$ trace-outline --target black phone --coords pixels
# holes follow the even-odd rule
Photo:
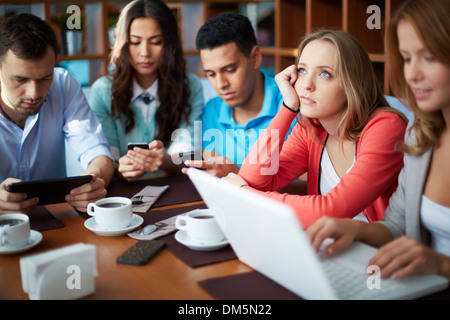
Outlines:
[[[179,157],[183,162],[187,160],[202,160],[203,162],[204,158],[202,156],[202,151],[201,150],[199,151],[179,152]]]
[[[149,149],[149,147],[148,143],[142,142],[131,142],[129,143],[128,144],[128,150],[133,150],[134,147],[138,147],[144,149]]]
[[[39,205],[51,204],[65,202],[65,197],[72,189],[92,181],[92,175],[79,175],[81,176],[76,176],[64,178],[50,179],[30,181],[25,181],[9,184],[7,188],[8,191],[14,193],[27,193],[27,199],[35,197],[39,197]]]
[[[158,240],[140,240],[137,242],[121,254],[116,260],[116,262],[121,264],[136,265],[144,265],[157,253],[165,246],[165,242]]]

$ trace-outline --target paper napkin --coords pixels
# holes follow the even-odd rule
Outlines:
[[[139,234],[141,230],[142,229],[139,229],[133,232],[127,234],[129,236],[135,239],[142,240],[151,240],[168,234],[173,232],[177,230],[175,226],[175,223],[177,216],[174,216],[169,218],[155,223],[157,225],[163,222],[164,226],[159,227],[153,232],[147,235],[141,235]]]
[[[86,265],[90,276],[95,277],[97,276],[96,254],[96,246],[80,243],[79,243],[61,248],[38,254],[21,258],[20,263],[23,290],[28,293],[31,299],[41,299],[40,290],[44,284],[42,279],[52,279],[52,274],[49,274],[50,267],[56,263],[69,259],[74,262],[74,265],[81,264]],[[65,273],[66,269],[61,272]],[[56,273],[53,277],[57,277]],[[59,299],[63,299],[62,295]]]
[[[157,200],[167,189],[169,187],[167,184],[163,186],[147,186],[137,193],[130,199],[133,201],[140,200],[143,202],[140,204],[133,204],[133,212],[143,213],[147,212],[150,208]]]

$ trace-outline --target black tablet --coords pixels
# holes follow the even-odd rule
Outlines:
[[[8,191],[15,193],[26,193],[28,198],[39,197],[40,200],[38,204],[43,205],[65,202],[65,196],[74,188],[90,182],[94,178],[90,175],[83,175],[64,178],[43,180],[27,181],[8,184]]]

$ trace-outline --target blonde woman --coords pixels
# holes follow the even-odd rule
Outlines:
[[[392,197],[383,222],[372,224],[360,223],[343,219],[322,219],[307,231],[317,249],[326,237],[333,237],[336,241],[327,247],[328,254],[332,254],[345,247],[354,240],[362,241],[381,248],[368,263],[380,266],[382,278],[391,275],[395,278],[400,278],[414,272],[435,273],[450,278],[450,169],[448,165],[450,157],[450,93],[449,89],[450,77],[450,21],[447,16],[450,11],[450,0],[413,0],[404,2],[390,22],[386,46],[391,72],[391,83],[395,94],[401,98],[406,99],[415,116],[410,123],[402,149],[406,152],[404,160],[405,164],[399,176],[399,187]]]
[[[369,57],[358,41],[353,36],[341,31],[321,30],[307,36],[300,44],[297,62],[277,75],[276,80],[284,99],[284,105],[244,162],[239,173],[239,177],[229,177],[238,183],[265,192],[267,196],[281,201],[293,207],[302,225],[307,228],[322,216],[359,218],[372,222],[382,219],[388,200],[397,187],[397,177],[403,165],[402,154],[394,149],[396,144],[403,139],[406,123],[402,115],[388,106],[373,71]],[[295,179],[307,171],[308,196],[281,194],[276,191]],[[300,111],[301,117],[285,143],[284,138],[289,126]],[[278,166],[273,166],[273,162],[278,162]],[[267,167],[272,164],[272,171]]]
[[[106,136],[111,146],[111,150],[118,164],[118,175],[127,180],[134,180],[149,172],[160,170],[173,172],[182,170],[181,160],[177,163],[172,161],[171,155],[192,150],[195,144],[194,129],[194,121],[200,121],[204,106],[202,85],[198,77],[187,72],[176,20],[171,11],[164,2],[157,0],[137,0],[129,3],[122,11],[115,30],[115,40],[111,56],[111,63],[114,68],[110,75],[103,76],[94,83],[90,93],[89,104],[101,122]],[[149,150],[135,147],[132,151],[127,149],[128,142],[146,142]]]

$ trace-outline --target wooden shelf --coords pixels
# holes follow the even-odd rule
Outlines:
[[[284,48],[266,47],[261,47],[261,52],[262,50],[263,55],[267,55],[293,57],[293,58],[297,57],[297,52],[298,52],[297,48]]]
[[[317,29],[341,29],[343,21],[342,16],[342,6],[343,6],[341,1],[314,0],[308,0],[306,4],[306,19],[307,23],[306,32],[309,33]]]
[[[83,26],[81,30],[82,36],[82,50],[79,54],[67,55],[60,54],[57,58],[57,62],[83,60],[88,61],[89,67],[89,79],[88,84],[92,84],[97,78],[106,73],[107,69],[109,50],[109,43],[107,29],[107,5],[109,1],[103,0],[83,0],[68,2],[65,0],[45,0],[36,2],[29,0],[12,0],[9,2],[5,2],[0,5],[0,14],[11,14],[17,12],[25,12],[32,13],[48,21],[56,33],[61,48],[61,32],[62,28],[54,18],[65,13],[70,5],[76,5],[80,8],[83,19]]]
[[[75,55],[58,55],[57,59],[58,63],[60,61],[67,61],[86,60],[103,60],[108,58],[108,56],[106,56],[103,54],[79,54]]]
[[[343,30],[355,36],[362,44],[368,53],[373,65],[376,74],[386,94],[390,93],[388,82],[388,73],[384,51],[384,39],[386,30],[385,25],[392,13],[400,4],[403,0],[296,0],[251,1],[235,0],[201,0],[204,19],[199,25],[211,17],[223,11],[236,11],[249,16],[258,31],[260,21],[242,10],[243,5],[253,6],[250,11],[254,13],[257,7],[269,3],[273,4],[273,18],[272,29],[274,41],[272,45],[260,44],[264,55],[272,65],[274,75],[294,62],[297,55],[297,46],[303,36],[317,29],[323,29],[327,28]],[[367,20],[373,14],[366,11],[371,4],[377,6],[380,10],[379,20],[382,28],[368,29]],[[185,52],[188,57],[196,56],[196,49]],[[180,1],[188,6],[195,1]],[[196,28],[190,30],[184,30],[184,33],[189,32],[196,33]]]
[[[322,28],[340,29],[350,33],[360,40],[373,63],[375,71],[381,83],[386,94],[390,93],[388,82],[388,73],[384,51],[385,24],[390,18],[393,12],[404,0],[242,0],[167,0],[165,1],[180,18],[180,28],[189,70],[197,73],[203,77],[201,65],[195,45],[195,36],[198,29],[207,19],[223,11],[237,11],[249,16],[255,26],[264,57],[268,64],[264,68],[271,68],[274,74],[279,72],[295,61],[298,43],[303,36],[317,29]],[[109,58],[108,15],[113,11],[118,11],[129,2],[127,1],[99,0],[81,0],[72,2],[83,7],[87,17],[85,50],[83,54],[72,56],[60,56],[57,61],[65,61],[88,60],[94,65],[95,72],[91,72],[91,83],[106,72]],[[50,21],[54,12],[73,3],[65,0],[42,0],[36,3],[29,0],[10,0],[9,6],[15,5],[20,6],[29,4],[32,12]],[[366,23],[371,14],[367,12],[367,8],[372,5],[376,5],[380,10],[380,20],[382,25],[380,29],[369,29]]]

